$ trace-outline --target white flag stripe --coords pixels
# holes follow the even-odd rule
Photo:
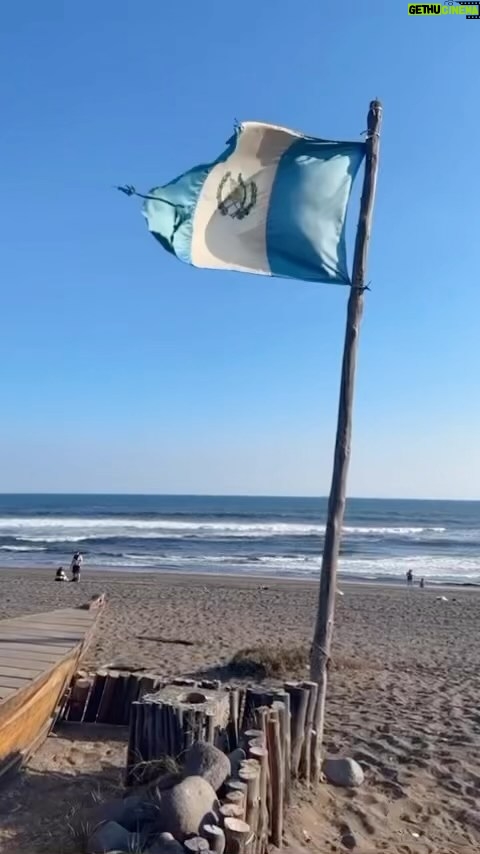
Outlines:
[[[242,133],[238,136],[236,147],[228,159],[215,165],[208,175],[203,185],[194,214],[191,253],[192,264],[201,267],[232,269],[247,272],[252,271],[270,274],[270,268],[267,257],[266,236],[267,215],[273,183],[281,156],[299,137],[295,134],[283,128],[250,122],[242,125]],[[254,180],[256,192],[255,204],[248,216],[241,219],[225,215],[218,208],[219,198],[226,199],[238,183],[240,175],[248,191],[249,181]]]

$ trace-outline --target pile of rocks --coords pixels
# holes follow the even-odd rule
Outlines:
[[[254,854],[259,851],[259,839],[244,819],[246,813],[239,797],[233,797],[232,793],[240,794],[241,788],[235,789],[236,771],[245,761],[245,752],[238,748],[230,757],[212,745],[197,741],[186,753],[183,768],[177,775],[166,774],[149,787],[138,793],[102,803],[82,815],[79,825],[87,854],[119,854],[123,852],[149,854]],[[353,759],[333,758],[325,761],[323,771],[327,781],[340,786],[355,787],[363,783],[363,770]]]
[[[216,854],[239,854],[252,840],[249,826],[237,817],[237,810],[221,804],[222,790],[232,771],[230,757],[209,743],[197,742],[187,751],[182,771],[177,775],[167,775],[142,792],[100,804],[81,816],[80,825],[82,834],[86,839],[86,854],[106,854],[112,852],[142,852],[146,854],[193,854],[212,851]]]

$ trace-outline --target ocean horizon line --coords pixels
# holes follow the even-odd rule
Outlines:
[[[73,492],[51,491],[0,491],[0,498],[17,497],[56,497],[60,498],[93,497],[113,498],[118,497],[145,498],[197,498],[220,499],[224,498],[273,500],[277,499],[315,501],[328,501],[328,494],[321,495],[307,494],[288,494],[238,493],[232,492],[224,493],[204,492],[139,492],[79,491]],[[480,498],[454,498],[414,497],[347,495],[346,501],[376,501],[380,502],[389,501],[397,502],[440,503],[459,503],[480,504]]]

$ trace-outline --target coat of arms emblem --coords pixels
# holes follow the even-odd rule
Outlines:
[[[231,218],[240,220],[248,216],[250,212],[255,205],[257,200],[257,186],[253,180],[245,181],[240,172],[236,181],[232,176],[232,172],[226,172],[219,184],[217,192],[217,208],[223,216],[230,216]]]

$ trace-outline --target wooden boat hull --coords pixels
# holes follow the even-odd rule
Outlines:
[[[0,777],[22,763],[37,749],[48,734],[63,696],[89,643],[103,604],[103,598],[99,598],[91,606],[80,609],[69,609],[0,622]]]

